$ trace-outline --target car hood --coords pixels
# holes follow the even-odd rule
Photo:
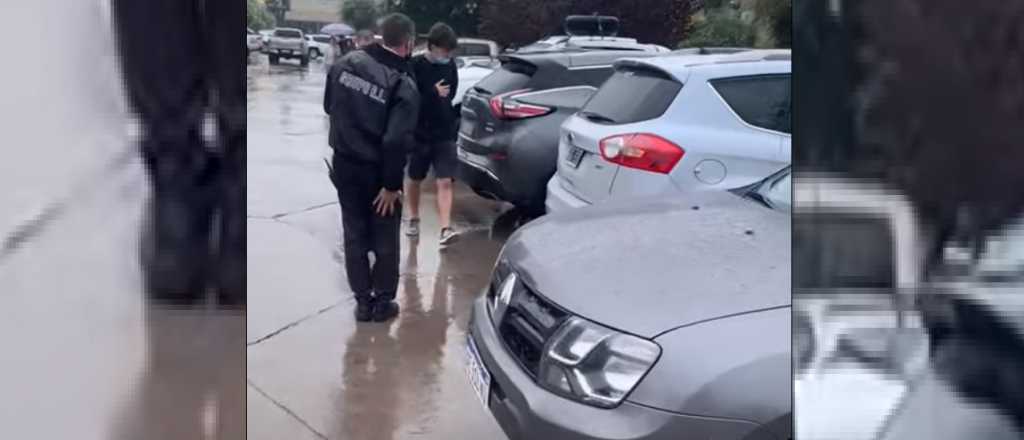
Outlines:
[[[502,256],[532,289],[571,313],[619,330],[649,338],[678,327],[715,318],[790,304],[790,216],[727,192],[690,193],[675,200],[648,200],[622,204],[614,203],[567,211],[543,217],[516,233],[504,248]]]

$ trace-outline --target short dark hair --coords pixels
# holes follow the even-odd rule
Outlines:
[[[398,47],[412,39],[415,34],[415,23],[407,16],[400,13],[392,13],[382,18],[380,22],[380,30],[383,41],[386,46],[393,47]]]
[[[457,48],[458,44],[458,40],[455,32],[449,25],[439,22],[433,25],[430,29],[427,37],[427,41],[429,45],[449,50],[453,50]]]

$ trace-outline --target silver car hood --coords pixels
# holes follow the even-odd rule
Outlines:
[[[515,268],[523,281],[535,291],[574,314],[625,332],[652,338],[661,333],[681,326],[725,316],[790,304],[791,229],[789,216],[725,191],[673,196],[673,200],[648,200],[629,203],[614,203],[567,211],[543,217],[516,233],[504,248],[502,257]]]

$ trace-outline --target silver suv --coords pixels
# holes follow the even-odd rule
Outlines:
[[[785,167],[791,162],[790,107],[791,60],[788,50],[751,50],[728,54],[701,55],[692,51],[670,55],[617,61],[615,72],[577,113],[566,120],[561,127],[556,173],[547,184],[546,211],[553,212],[613,200],[705,189],[731,189],[751,184]]]

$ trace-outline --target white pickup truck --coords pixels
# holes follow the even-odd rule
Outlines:
[[[309,65],[309,46],[304,34],[301,30],[292,28],[276,28],[270,38],[266,51],[271,65],[278,65],[281,58],[290,59],[299,59],[301,66],[305,67]]]

